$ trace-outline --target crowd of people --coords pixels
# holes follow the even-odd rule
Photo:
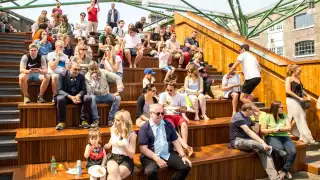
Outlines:
[[[40,89],[37,99],[37,103],[45,103],[43,96],[51,80],[53,97],[52,101],[57,109],[57,130],[63,130],[65,126],[67,104],[77,104],[81,106],[81,110],[79,126],[89,128],[89,142],[85,149],[84,157],[88,159],[87,168],[93,165],[101,165],[108,170],[108,179],[123,179],[132,174],[134,169],[133,158],[138,143],[141,154],[140,158],[147,179],[157,179],[158,168],[169,167],[176,169],[172,179],[181,180],[186,178],[192,165],[188,157],[194,156],[193,148],[188,145],[188,125],[190,121],[185,113],[190,112],[196,114],[193,120],[198,121],[202,119],[206,121],[210,119],[206,114],[206,99],[213,98],[211,87],[214,81],[207,73],[203,57],[203,52],[197,39],[197,32],[193,31],[190,37],[185,38],[183,50],[176,40],[177,35],[171,26],[163,27],[157,27],[153,33],[144,33],[143,28],[147,18],[143,17],[135,24],[129,24],[127,33],[123,30],[125,23],[120,17],[120,13],[112,2],[111,8],[108,12],[108,21],[103,33],[98,37],[99,57],[98,61],[93,60],[92,50],[87,42],[96,35],[98,23],[97,15],[100,10],[98,2],[93,0],[87,9],[87,13],[80,13],[80,20],[73,27],[68,21],[59,4],[52,11],[52,22],[47,17],[47,12],[43,10],[33,27],[33,42],[29,47],[29,53],[21,57],[19,82],[24,98],[24,103],[30,103],[30,98],[28,92],[28,81],[41,82]],[[261,112],[252,102],[252,93],[261,80],[260,67],[254,55],[250,53],[250,46],[245,44],[240,47],[240,54],[234,63],[229,64],[229,71],[222,79],[223,98],[232,99],[233,115],[230,124],[230,148],[236,148],[242,150],[257,150],[262,163],[270,179],[292,178],[289,171],[295,159],[296,150],[288,134],[290,132],[304,142],[310,144],[316,144],[307,125],[305,114],[305,96],[309,99],[303,88],[300,78],[301,68],[297,65],[290,65],[286,85],[288,116],[284,111],[282,103],[277,101],[273,102],[268,113]],[[130,68],[136,68],[146,47],[154,48],[151,55],[159,59],[159,68],[167,73],[162,81],[166,87],[165,92],[158,94],[154,84],[156,80],[154,76],[155,72],[150,68],[144,69],[143,87],[141,96],[137,99],[136,117],[132,117],[128,111],[119,109],[122,94],[125,88],[123,83],[124,73],[124,61],[128,62]],[[102,146],[99,128],[98,102],[111,105],[107,123],[110,127],[111,135],[109,142]],[[187,71],[183,87],[178,87],[175,69],[185,67]],[[278,173],[275,169],[271,153],[284,159],[284,164]],[[245,81],[242,83],[241,76],[234,71],[241,64]],[[135,118],[135,125],[140,128],[138,136],[133,130],[133,122],[131,118]],[[261,137],[251,128],[258,122]],[[116,92],[111,94],[109,84],[116,84]],[[78,43],[74,49],[71,44],[71,38],[77,39]],[[112,149],[110,155],[105,154],[107,149]],[[178,62],[178,67],[173,67],[174,61]],[[239,100],[243,104],[238,111]],[[88,21],[84,20],[88,13]]]

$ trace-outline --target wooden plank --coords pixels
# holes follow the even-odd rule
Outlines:
[[[26,104],[20,103],[18,107],[20,111],[20,128],[33,128],[56,127],[56,110],[55,106],[51,103],[44,103],[40,104],[34,103]],[[232,104],[231,100],[222,99],[222,100],[211,99],[206,101],[207,107],[207,116],[212,119],[220,117],[227,117],[232,115]],[[67,105],[66,126],[69,127],[78,127],[80,118],[80,106],[76,105]],[[98,104],[98,109],[100,120],[100,125],[102,126],[107,125],[107,120],[110,110],[110,106],[106,104]],[[136,114],[136,101],[121,101],[120,108],[118,109],[125,109],[129,111],[131,115],[132,120],[135,124]],[[192,119],[194,118],[191,113],[188,113],[188,117]]]

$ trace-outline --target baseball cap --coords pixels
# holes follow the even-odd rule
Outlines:
[[[248,44],[244,44],[240,46],[240,49],[246,49],[244,50],[249,51],[250,48]]]
[[[155,74],[155,72],[152,72],[154,71],[150,68],[146,68],[144,71],[144,74]]]

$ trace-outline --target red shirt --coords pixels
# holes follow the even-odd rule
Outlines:
[[[123,61],[124,61],[123,54],[122,50],[121,50],[117,53],[118,57],[119,55],[122,60]]]
[[[92,7],[87,7],[88,15],[88,21],[94,22],[98,22],[98,18],[97,17],[98,13],[98,9],[95,7],[93,7],[89,13],[88,9]]]

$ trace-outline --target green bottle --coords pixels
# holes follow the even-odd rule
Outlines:
[[[54,156],[52,156],[51,163],[51,173],[56,173],[57,172],[56,169],[56,161]]]

